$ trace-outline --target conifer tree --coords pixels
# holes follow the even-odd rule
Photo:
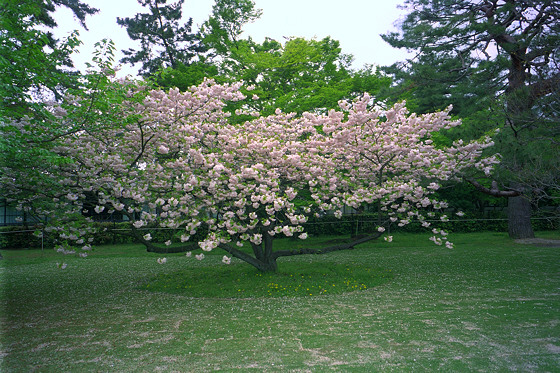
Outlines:
[[[138,3],[147,9],[148,13],[138,13],[132,18],[117,18],[117,23],[126,29],[131,40],[140,41],[140,50],[131,49],[123,50],[125,57],[120,61],[134,65],[141,62],[140,74],[146,76],[156,73],[159,69],[170,68],[176,69],[182,66],[187,66],[196,60],[197,55],[204,51],[198,34],[191,31],[193,22],[192,17],[182,24],[182,11],[184,0],[180,0],[174,3],[167,4],[167,0],[138,0]]]
[[[413,110],[423,112],[441,109],[451,103],[456,107],[454,113],[464,118],[472,117],[471,134],[479,136],[491,126],[499,126],[503,130],[496,138],[497,149],[503,157],[499,179],[489,189],[474,181],[476,187],[497,196],[508,196],[509,231],[512,238],[534,237],[530,222],[531,210],[530,198],[535,195],[535,173],[531,172],[538,163],[542,169],[541,176],[550,180],[551,173],[558,169],[558,96],[560,84],[560,74],[558,68],[560,61],[560,3],[550,0],[531,1],[515,0],[406,0],[405,5],[410,11],[400,25],[400,32],[386,34],[383,38],[394,47],[416,52],[416,58],[388,68],[399,84],[401,94],[412,98]]]
[[[95,14],[98,10],[87,5],[78,0],[64,0],[42,1],[23,0],[19,1],[2,1],[0,9],[0,119],[4,117],[19,118],[24,115],[30,114],[30,110],[38,110],[37,101],[42,96],[52,96],[59,100],[65,89],[76,84],[76,74],[67,70],[73,66],[70,56],[80,44],[77,31],[64,40],[57,40],[50,30],[58,26],[52,14],[58,7],[66,7],[70,9],[83,27],[87,29],[85,22],[87,15]]]

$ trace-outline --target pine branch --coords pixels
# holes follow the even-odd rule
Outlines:
[[[508,190],[504,191],[499,189],[496,181],[492,181],[492,185],[491,188],[487,188],[475,180],[471,178],[464,179],[478,190],[483,193],[496,197],[513,197],[520,196],[522,193],[516,190]]]

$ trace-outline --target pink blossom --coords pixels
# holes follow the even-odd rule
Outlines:
[[[76,201],[78,199],[78,195],[73,193],[68,193],[70,194],[66,194],[68,195],[66,196],[68,200],[72,201]]]
[[[288,237],[294,236],[293,235],[293,231],[292,227],[288,226],[283,226],[282,229],[283,234]]]
[[[442,240],[440,238],[433,236],[428,239],[431,240],[433,242],[437,245],[442,245]]]
[[[61,199],[53,202],[49,218],[60,237],[78,245],[86,234],[62,227],[66,218],[79,215],[83,207],[79,201],[90,193],[98,195],[99,201],[94,211],[99,214],[109,208],[139,217],[129,225],[138,229],[148,224],[167,229],[185,229],[180,238],[183,243],[202,228],[209,233],[198,243],[204,252],[233,242],[249,240],[256,245],[262,244],[262,234],[307,237],[301,225],[313,214],[332,213],[340,219],[344,205],[360,209],[366,205],[380,202],[391,221],[403,226],[416,219],[426,228],[432,228],[423,218],[436,216],[429,208],[446,209],[446,204],[436,200],[434,194],[441,183],[460,179],[467,171],[490,172],[498,157],[484,157],[481,152],[491,146],[490,138],[474,142],[458,141],[447,147],[434,147],[430,136],[442,129],[457,126],[459,122],[451,120],[450,110],[422,115],[410,114],[402,102],[388,108],[374,104],[368,95],[339,103],[340,109],[325,113],[285,114],[279,109],[266,118],[246,107],[238,112],[256,115],[241,125],[231,123],[224,109],[228,102],[244,99],[240,84],[222,85],[208,80],[182,93],[178,89],[150,91],[129,82],[130,98],[115,106],[123,118],[123,127],[100,127],[93,137],[88,131],[55,141],[53,149],[73,161],[72,166],[62,165],[49,171],[50,182],[59,184]],[[14,183],[23,183],[28,175],[7,176]],[[442,233],[438,229],[432,241],[442,245]],[[161,156],[173,151],[174,157]],[[148,232],[143,239],[153,239]],[[142,92],[141,97],[136,97],[134,92]],[[298,198],[300,193],[311,198]],[[22,202],[20,208],[30,208]],[[63,252],[73,251],[62,247]],[[84,219],[84,225],[92,224]]]
[[[262,234],[254,234],[250,239],[251,242],[256,245],[260,245],[262,242]]]

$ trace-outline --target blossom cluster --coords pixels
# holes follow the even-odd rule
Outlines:
[[[459,178],[465,171],[476,169],[487,174],[497,162],[497,157],[482,157],[482,151],[492,145],[490,137],[468,143],[458,141],[447,147],[434,146],[432,133],[461,124],[450,119],[449,110],[423,115],[409,114],[403,102],[385,110],[370,104],[371,99],[367,94],[351,102],[340,102],[340,109],[323,114],[304,113],[300,116],[279,111],[267,117],[257,115],[242,125],[230,123],[226,103],[241,100],[240,85],[218,85],[210,80],[186,92],[154,90],[143,92],[142,99],[125,100],[116,107],[121,121],[99,126],[93,131],[76,131],[60,137],[52,150],[71,161],[48,171],[48,181],[60,191],[52,199],[48,213],[60,238],[68,247],[60,246],[59,251],[67,253],[80,246],[87,252],[88,227],[96,215],[118,213],[128,218],[131,228],[145,244],[151,244],[152,235],[142,230],[149,226],[180,230],[179,238],[165,242],[166,246],[190,240],[202,227],[209,233],[197,244],[205,252],[232,243],[239,248],[245,243],[257,248],[278,236],[307,238],[304,227],[310,216],[331,212],[340,217],[344,205],[356,208],[378,202],[387,221],[377,228],[381,234],[391,222],[403,227],[415,219],[428,229],[434,213],[448,206],[433,197],[442,182]],[[434,229],[433,242],[452,247],[444,232]],[[71,225],[60,223],[67,217],[73,217]],[[231,258],[225,255],[222,261],[229,265]],[[159,258],[158,263],[165,264],[166,258]],[[199,253],[196,258],[202,260],[205,254]]]

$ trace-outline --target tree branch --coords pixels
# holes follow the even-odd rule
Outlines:
[[[522,192],[515,190],[510,190],[504,191],[499,189],[496,181],[492,181],[492,186],[490,189],[485,187],[481,184],[472,178],[467,178],[469,179],[464,179],[468,182],[481,192],[492,196],[499,197],[513,197],[520,196]]]
[[[381,231],[376,233],[356,240],[351,242],[332,246],[324,248],[305,248],[290,250],[283,250],[277,251],[273,253],[273,258],[276,259],[280,257],[289,256],[301,255],[316,254],[324,254],[336,251],[349,250],[354,249],[355,246],[378,238],[382,235]]]
[[[534,83],[529,86],[531,91],[532,97],[539,98],[553,92],[560,84],[560,74],[555,74],[555,75],[547,79],[542,80]]]
[[[259,260],[244,252],[232,246],[228,245],[224,243],[219,243],[218,247],[224,250],[233,256],[252,265],[257,268],[261,268],[263,263]]]

